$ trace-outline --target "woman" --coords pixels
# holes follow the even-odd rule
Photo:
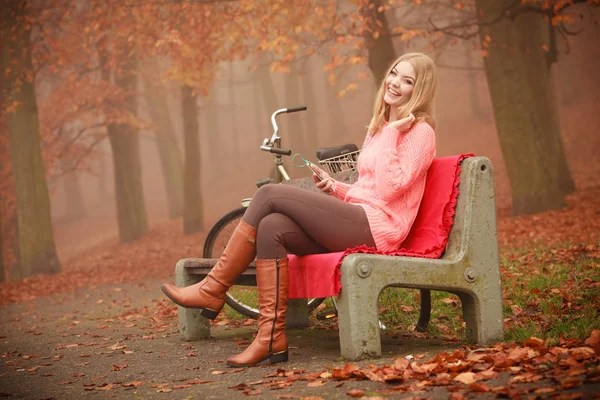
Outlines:
[[[252,344],[242,353],[231,357],[226,361],[229,366],[251,366],[269,359],[272,364],[288,360],[288,343],[285,331],[285,317],[287,309],[288,265],[287,253],[301,255],[341,251],[363,244],[384,252],[397,249],[405,238],[416,216],[423,193],[427,171],[435,155],[435,141],[433,107],[437,84],[436,68],[430,57],[420,53],[410,53],[402,56],[393,63],[379,89],[374,106],[374,112],[357,166],[360,178],[352,185],[336,181],[323,171],[323,180],[313,175],[317,187],[330,196],[287,185],[265,185],[258,190],[220,258],[205,279],[194,285],[182,288],[165,283],[161,290],[179,306],[202,309],[203,316],[214,320],[224,304],[225,293],[255,257],[260,314],[258,333]]]

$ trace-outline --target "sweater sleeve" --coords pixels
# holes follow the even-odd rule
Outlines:
[[[432,128],[427,123],[418,123],[404,134],[398,146],[400,133],[397,129],[387,126],[382,131],[382,141],[383,151],[376,164],[375,173],[376,184],[381,198],[385,200],[390,200],[409,187],[428,169],[435,156],[435,134]]]
[[[343,199],[345,198],[346,194],[351,187],[353,185],[336,180],[332,178],[334,180],[335,186],[335,194],[336,194],[338,198]]]

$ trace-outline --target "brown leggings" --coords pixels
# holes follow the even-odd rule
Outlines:
[[[361,245],[375,246],[366,215],[362,207],[347,203],[332,196],[289,185],[270,184],[262,187],[257,191],[243,217],[246,223],[257,228],[257,259],[286,258],[288,253],[302,255],[344,251],[349,248]]]

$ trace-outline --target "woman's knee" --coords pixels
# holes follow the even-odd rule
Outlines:
[[[275,258],[282,257],[282,253],[285,255],[284,245],[282,242],[282,234],[286,231],[289,219],[282,214],[274,213],[268,215],[261,219],[258,225],[256,242],[257,246],[257,258]]]
[[[271,241],[276,240],[279,234],[284,229],[287,224],[287,219],[284,215],[276,213],[268,215],[261,219],[258,225],[257,230],[257,241]]]
[[[272,198],[281,195],[286,191],[287,187],[283,185],[275,184],[268,184],[259,188],[255,193],[252,199],[253,201],[257,200],[258,203],[263,203]]]

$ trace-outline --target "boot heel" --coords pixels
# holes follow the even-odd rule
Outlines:
[[[213,320],[217,317],[219,312],[204,308],[203,308],[201,312],[201,315],[208,319]]]
[[[271,355],[270,358],[270,364],[274,364],[282,362],[287,362],[288,360],[288,350],[280,352]]]

